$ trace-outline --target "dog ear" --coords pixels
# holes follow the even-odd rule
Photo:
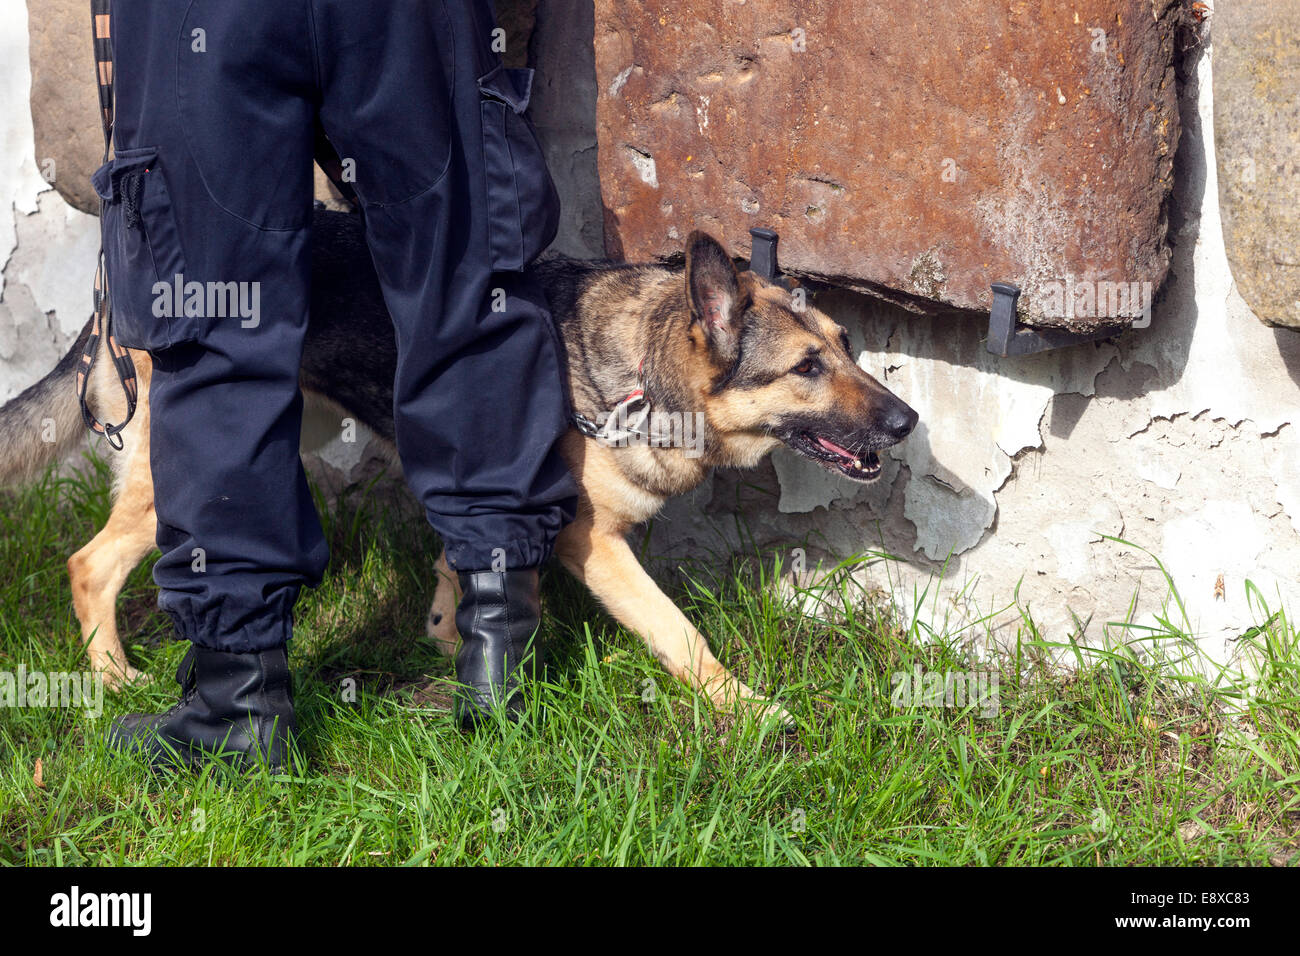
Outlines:
[[[723,363],[734,361],[738,349],[739,317],[743,310],[737,270],[726,250],[710,235],[696,229],[687,238],[685,279],[692,323],[699,323],[711,348]]]

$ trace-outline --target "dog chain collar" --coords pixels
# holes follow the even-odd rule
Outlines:
[[[610,445],[615,445],[625,442],[633,437],[647,437],[641,429],[648,419],[651,407],[645,392],[644,363],[644,357],[638,367],[636,387],[610,410],[605,414],[603,425],[574,410],[572,417],[577,428],[584,435]]]

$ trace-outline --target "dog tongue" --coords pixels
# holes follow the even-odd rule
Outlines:
[[[821,436],[817,436],[817,441],[822,447],[831,452],[842,456],[850,460],[854,460],[857,456],[848,450]]]

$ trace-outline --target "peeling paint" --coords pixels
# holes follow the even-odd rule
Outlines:
[[[45,374],[61,358],[90,314],[94,264],[98,243],[97,220],[70,208],[40,175],[35,160],[35,145],[30,106],[26,6],[17,4],[12,28],[0,32],[0,95],[0,231],[0,401],[8,399]]]
[[[629,66],[615,76],[608,89],[608,95],[612,97],[617,96],[621,91],[634,69],[634,66]]]

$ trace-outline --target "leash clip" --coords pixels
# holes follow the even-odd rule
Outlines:
[[[604,415],[604,423],[599,424],[590,418],[575,411],[572,416],[575,425],[583,435],[612,446],[622,445],[634,438],[649,438],[648,432],[641,430],[648,420],[651,410],[651,404],[645,393],[644,358],[638,368],[638,379],[636,388]]]
[[[645,438],[649,436],[642,428],[649,416],[651,409],[650,403],[639,388],[605,414],[603,424],[577,412],[573,412],[572,419],[579,432],[604,444],[612,446],[622,445],[634,438]]]

